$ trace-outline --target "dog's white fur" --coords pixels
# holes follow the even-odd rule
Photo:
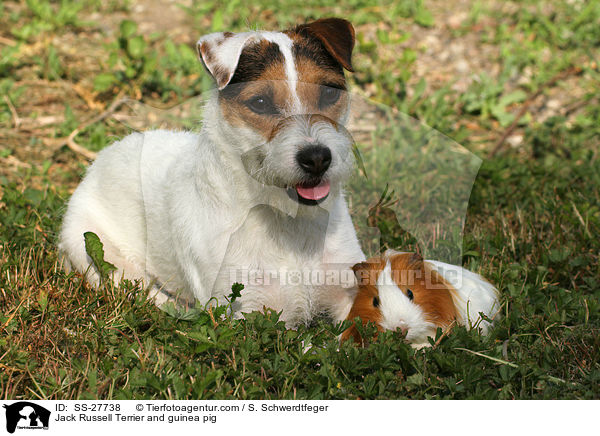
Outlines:
[[[60,235],[59,247],[67,266],[86,274],[91,283],[98,284],[99,276],[85,250],[83,233],[89,231],[96,233],[104,244],[105,259],[119,268],[113,278],[143,279],[147,285],[154,284],[150,294],[159,304],[165,301],[163,289],[206,303],[214,297],[220,300],[231,292],[231,283],[239,280],[239,272],[250,269],[272,275],[269,284],[246,284],[235,308],[240,313],[271,308],[282,312],[282,319],[291,325],[308,321],[317,314],[326,314],[337,320],[343,320],[352,305],[354,288],[284,281],[282,275],[291,271],[325,272],[330,270],[347,271],[352,264],[364,260],[346,204],[342,187],[353,166],[352,140],[344,130],[324,121],[311,124],[307,122],[299,98],[285,114],[293,119],[269,144],[253,130],[231,126],[223,116],[215,94],[207,103],[202,129],[199,133],[158,130],[132,134],[101,151],[69,202]],[[322,204],[315,206],[301,205],[288,197],[282,184],[294,185],[300,170],[293,158],[300,147],[312,142],[326,144],[332,151],[332,163],[326,174],[331,183],[331,192]],[[283,47],[291,94],[297,100],[293,62],[285,34],[253,32],[225,40],[220,34],[211,35],[199,41],[212,44],[214,50],[233,71],[232,53],[237,57],[247,41],[267,38]],[[259,149],[265,154],[264,164],[258,169],[243,160]]]

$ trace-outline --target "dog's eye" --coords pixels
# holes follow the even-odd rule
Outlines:
[[[374,297],[373,300],[373,305],[375,308],[379,307],[380,303],[380,301],[378,297]]]
[[[414,298],[413,292],[409,289],[407,289],[407,296],[411,302]]]
[[[248,108],[254,112],[258,114],[273,114],[278,113],[274,105],[271,100],[267,97],[263,96],[256,96],[245,102],[245,103]]]
[[[321,88],[319,102],[319,108],[322,109],[326,108],[336,103],[339,99],[341,95],[341,89],[332,87],[325,86]]]

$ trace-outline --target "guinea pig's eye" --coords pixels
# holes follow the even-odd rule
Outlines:
[[[407,297],[412,301],[414,297],[413,292],[409,289],[407,289]]]
[[[374,297],[373,300],[373,305],[375,308],[379,307],[380,303],[380,301],[378,297]]]

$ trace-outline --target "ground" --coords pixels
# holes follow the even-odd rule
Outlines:
[[[600,389],[600,242],[600,103],[599,32],[600,1],[390,1],[350,0],[344,4],[329,0],[291,1],[283,8],[273,0],[243,3],[148,1],[66,1],[28,0],[24,2],[0,1],[0,396],[5,399],[50,398],[599,398]],[[95,153],[132,129],[158,125],[197,127],[198,104],[212,83],[195,57],[194,42],[205,32],[254,28],[276,29],[332,14],[350,19],[356,27],[355,73],[349,77],[353,93],[396,114],[407,114],[443,134],[483,160],[469,200],[459,262],[493,280],[501,292],[502,313],[488,338],[459,328],[437,339],[435,348],[422,352],[412,351],[396,333],[385,333],[364,350],[346,343],[339,351],[336,336],[343,329],[321,320],[298,330],[286,330],[274,314],[255,314],[241,322],[198,309],[182,320],[147,303],[141,285],[131,282],[94,291],[76,274],[65,274],[58,265],[55,243],[64,205]],[[385,246],[420,248],[376,202],[386,185],[386,157],[376,145],[372,126],[384,124],[384,110],[353,125],[373,188],[361,212],[378,231]],[[315,344],[312,353],[303,353],[303,342]],[[404,199],[391,196],[388,206]]]

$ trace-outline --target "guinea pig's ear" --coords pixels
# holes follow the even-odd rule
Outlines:
[[[366,285],[370,283],[370,278],[372,270],[373,272],[372,265],[368,262],[362,262],[354,265],[352,268],[356,278],[359,286]]]
[[[419,254],[415,252],[416,253],[411,253],[410,261],[416,263],[423,262],[423,257]]]
[[[352,270],[353,270],[355,274],[360,271],[367,269],[371,268],[370,267],[368,262],[361,262],[352,266]]]
[[[394,270],[417,270],[422,271],[424,266],[424,261],[421,255],[417,253],[411,252],[399,252],[392,250],[386,250],[385,255],[387,259],[391,262],[392,268]]]

